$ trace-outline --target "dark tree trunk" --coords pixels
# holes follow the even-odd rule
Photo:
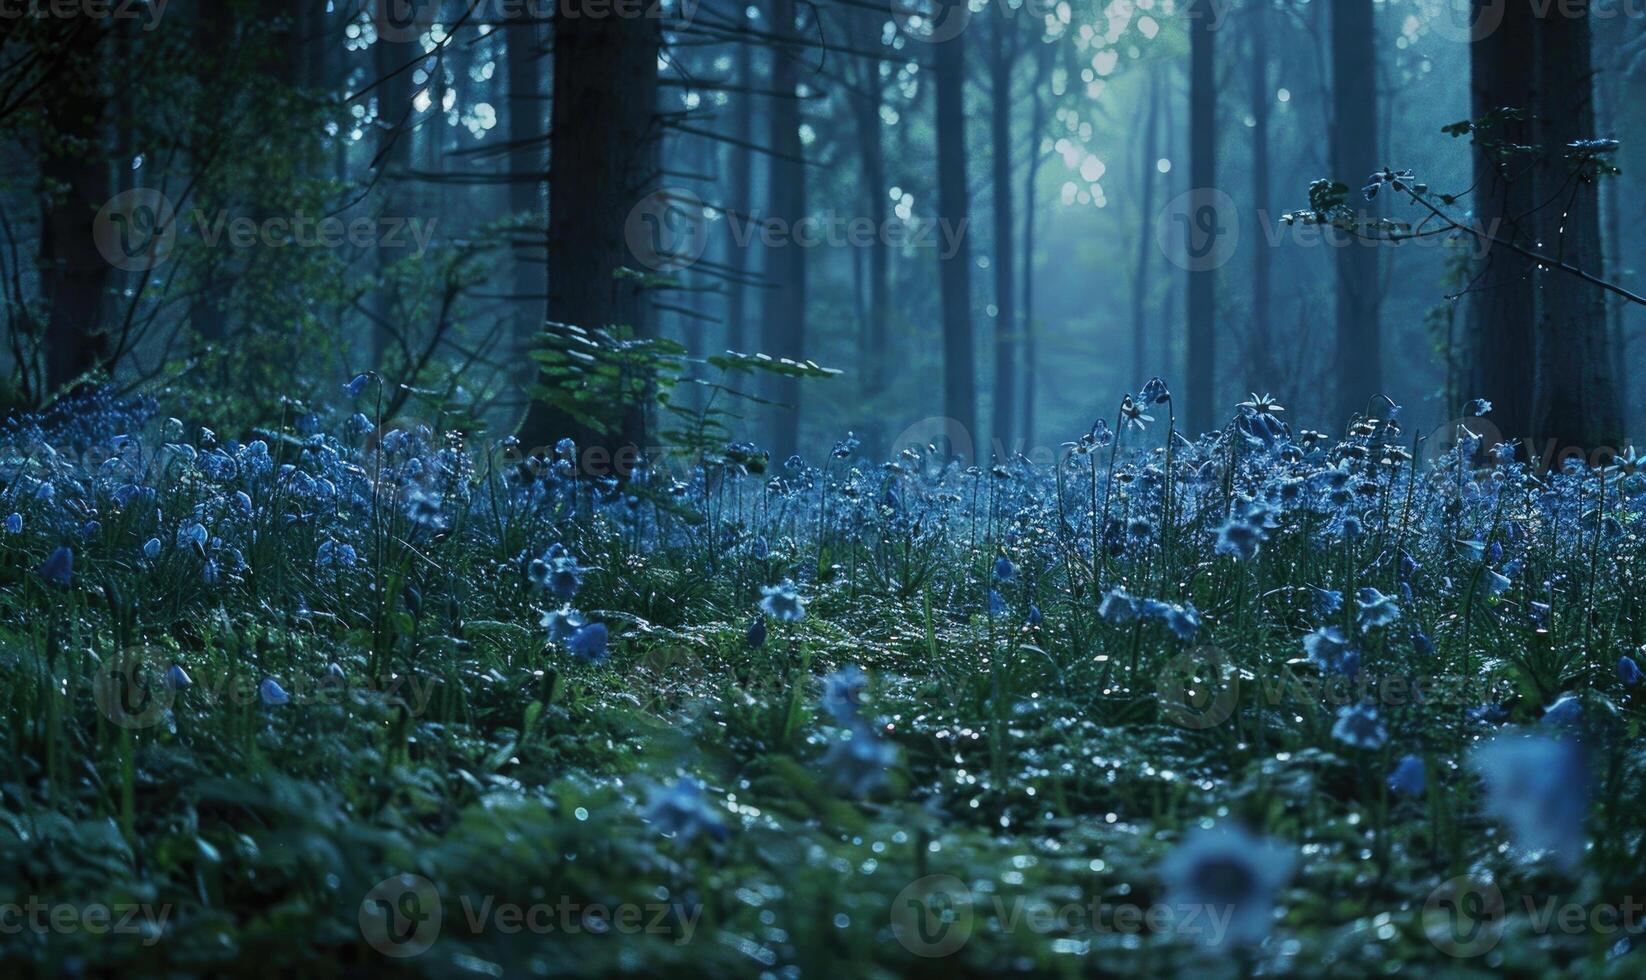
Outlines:
[[[994,270],[996,305],[995,329],[994,412],[993,437],[1005,456],[1010,456],[1017,434],[1015,421],[1018,341],[1014,285],[1014,218],[1011,182],[1011,77],[1017,54],[1017,39],[1011,11],[999,7],[990,32],[991,118]]]
[[[971,304],[969,237],[961,232],[969,220],[969,193],[967,183],[964,93],[966,32],[954,37],[936,44],[934,73],[938,176],[938,218],[955,238],[953,253],[940,258],[940,284],[944,343],[944,401],[946,414],[973,443],[978,462],[986,461],[976,424],[975,403],[975,358]]]
[[[652,328],[649,297],[637,279],[620,271],[640,265],[629,249],[625,232],[631,211],[653,191],[657,175],[658,118],[656,112],[659,21],[645,17],[556,17],[554,25],[550,140],[547,320],[591,329],[622,326],[646,336]],[[613,406],[606,435],[584,431],[542,402],[533,402],[521,435],[529,447],[540,448],[569,433],[585,444],[645,446],[644,405]]]
[[[1198,194],[1216,188],[1216,91],[1213,20],[1214,12],[1208,0],[1197,0],[1190,14],[1191,49],[1190,84],[1190,173],[1192,189]],[[1187,417],[1189,430],[1197,434],[1211,429],[1215,410],[1215,269],[1197,263],[1190,269],[1188,282]]]
[[[513,346],[517,353],[519,383],[528,384],[535,373],[527,356],[542,325],[546,290],[545,255],[547,244],[547,218],[543,203],[543,179],[548,175],[544,153],[545,116],[539,95],[542,63],[536,24],[529,21],[510,25],[506,30],[508,139],[512,148],[508,156],[509,185],[507,191],[511,213],[531,215],[513,248],[513,283],[515,315]]]
[[[1150,326],[1146,318],[1146,299],[1151,255],[1157,248],[1153,232],[1158,217],[1155,206],[1156,162],[1159,158],[1158,134],[1161,106],[1161,80],[1158,70],[1151,70],[1146,97],[1145,120],[1138,162],[1141,185],[1140,230],[1138,238],[1137,261],[1132,288],[1132,319],[1133,333],[1131,378],[1139,384],[1156,372],[1148,371],[1147,356],[1147,336]]]
[[[95,217],[110,197],[110,168],[103,142],[105,103],[100,52],[105,26],[85,18],[68,33],[64,63],[57,80],[45,89],[44,116],[46,132],[40,160],[40,175],[45,188],[40,245],[42,277],[51,308],[44,335],[47,391],[56,391],[93,369],[104,365],[109,346],[100,319],[111,266],[99,250],[94,229]]]
[[[414,43],[381,39],[373,46],[377,76],[383,80],[378,89],[379,139],[374,158],[382,200],[381,207],[383,215],[394,216],[406,213],[408,200],[405,181],[410,167],[414,137],[412,126],[412,75],[416,68],[409,64],[422,49]],[[378,283],[374,311],[377,320],[369,334],[369,362],[376,370],[384,368],[392,332],[404,330],[405,325],[397,322],[401,310],[396,300],[399,290],[392,286],[390,268],[404,256],[404,249],[379,246],[376,250],[378,265]]]
[[[734,94],[733,138],[737,141],[727,146],[730,205],[740,221],[747,221],[752,199],[750,194],[754,156],[749,148],[753,137],[754,94],[750,91]],[[748,248],[725,235],[727,242],[727,264],[729,269],[727,318],[728,326],[727,342],[730,349],[745,353],[749,350],[748,321]],[[737,82],[749,91],[756,85],[753,57],[754,42],[746,39],[736,43]]]
[[[776,95],[771,99],[769,142],[769,218],[780,223],[790,236],[806,213],[806,176],[799,130],[798,69],[802,55],[796,24],[796,0],[772,0],[772,31],[783,41],[773,52],[772,87]],[[807,275],[806,250],[786,237],[783,244],[766,251],[766,276],[770,284],[763,306],[762,345],[764,353],[800,359],[805,349]],[[773,427],[773,452],[779,460],[798,452],[801,391],[797,378],[775,376],[768,378],[765,397],[778,404]]]
[[[1335,0],[1331,9],[1332,96],[1333,100],[1331,143],[1332,169],[1337,178],[1357,188],[1381,165],[1376,144],[1378,124],[1373,0]],[[1379,312],[1378,253],[1372,245],[1350,238],[1337,249],[1336,344],[1337,417],[1340,422],[1365,411],[1372,397],[1383,392]]]
[[[1036,49],[1037,73],[1031,96],[1032,102],[1028,141],[1029,155],[1024,178],[1024,221],[1022,245],[1022,312],[1024,365],[1023,406],[1023,432],[1032,445],[1035,438],[1037,375],[1037,333],[1034,320],[1033,285],[1035,226],[1037,203],[1036,182],[1043,161],[1040,146],[1045,126],[1045,103],[1041,94],[1052,65],[1053,46],[1042,44]]]
[[[1550,202],[1538,213],[1543,251],[1572,266],[1598,274],[1604,269],[1597,188],[1575,172],[1565,148],[1573,141],[1594,138],[1595,116],[1592,44],[1587,0],[1570,0],[1540,18],[1538,40],[1540,73],[1538,122],[1545,159],[1537,174],[1537,202]],[[1539,383],[1533,430],[1540,446],[1552,439],[1558,452],[1572,446],[1592,460],[1621,445],[1624,436],[1610,349],[1604,292],[1572,275],[1543,272],[1539,348]]]
[[[883,404],[888,387],[889,348],[888,319],[890,300],[890,249],[885,235],[877,232],[885,228],[889,210],[882,110],[884,104],[879,59],[866,57],[862,59],[861,91],[853,101],[857,131],[857,146],[866,212],[877,231],[868,249],[860,368],[862,401],[859,410],[865,413],[864,434],[868,446],[880,446],[885,434],[882,420],[889,406]],[[877,14],[859,16],[858,45],[867,51],[878,45],[881,19]]]
[[[1269,21],[1268,0],[1258,0],[1251,9],[1251,81],[1250,100],[1253,123],[1251,228],[1251,252],[1253,256],[1252,321],[1249,339],[1251,354],[1248,365],[1254,390],[1271,391],[1276,384],[1271,330],[1272,302],[1271,286],[1272,252],[1268,244],[1268,225],[1275,220],[1270,211],[1271,195],[1271,170],[1269,152],[1269,119],[1273,93],[1270,88],[1268,39]]]
[[[1469,338],[1466,361],[1473,366],[1461,398],[1484,397],[1494,404],[1492,420],[1507,439],[1516,440],[1531,435],[1536,363],[1536,275],[1534,263],[1510,248],[1492,247],[1477,270],[1469,313]],[[1472,113],[1478,119],[1504,106],[1535,111],[1535,24],[1529,4],[1511,3],[1505,6],[1500,27],[1471,43]],[[1503,162],[1476,142],[1474,161],[1476,191],[1473,204],[1479,228],[1493,236],[1528,248],[1536,245],[1536,231],[1525,218],[1535,210],[1533,183],[1520,160]],[[1481,140],[1530,144],[1534,138],[1526,123],[1506,123],[1504,129],[1481,134]]]

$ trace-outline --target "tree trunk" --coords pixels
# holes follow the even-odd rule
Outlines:
[[[934,73],[938,183],[938,217],[956,241],[951,255],[940,255],[940,286],[943,327],[945,415],[959,426],[959,434],[972,441],[977,463],[987,462],[978,444],[975,408],[975,355],[971,313],[970,252],[967,234],[961,233],[969,219],[969,193],[967,184],[964,94],[966,32],[936,44]],[[953,445],[954,452],[965,448]]]
[[[1530,260],[1506,247],[1489,248],[1476,276],[1469,314],[1468,360],[1473,366],[1463,398],[1486,397],[1495,406],[1491,419],[1506,439],[1517,440],[1531,435],[1537,346],[1535,265]],[[1529,4],[1509,3],[1499,28],[1471,43],[1472,114],[1479,119],[1504,106],[1534,112],[1537,101],[1535,93],[1535,25]],[[1490,235],[1527,247],[1536,246],[1536,231],[1524,218],[1535,210],[1533,181],[1525,174],[1523,161],[1501,162],[1477,142],[1474,155],[1475,193],[1473,205],[1479,227]],[[1527,124],[1510,122],[1501,130],[1482,134],[1481,139],[1529,144],[1534,138]]]
[[[774,91],[769,116],[769,217],[789,233],[782,243],[766,251],[766,276],[772,286],[764,296],[762,334],[763,353],[800,359],[805,347],[807,274],[806,251],[791,239],[806,210],[806,176],[799,130],[798,67],[802,53],[796,28],[796,0],[772,0],[772,31],[782,42],[773,52],[772,87]],[[801,391],[797,378],[774,376],[767,378],[765,398],[778,404],[773,426],[772,449],[779,461],[798,451]]]
[[[1596,186],[1575,173],[1565,149],[1572,141],[1594,138],[1595,114],[1590,24],[1587,0],[1572,0],[1540,17],[1537,34],[1540,74],[1538,123],[1545,159],[1537,174],[1536,201],[1549,203],[1538,214],[1543,251],[1575,267],[1598,274],[1604,269]],[[1533,430],[1540,447],[1552,439],[1557,453],[1572,446],[1593,462],[1619,447],[1624,437],[1610,350],[1604,292],[1572,275],[1544,272],[1542,278],[1542,301],[1538,348],[1539,383]]]
[[[1017,53],[1015,27],[1010,10],[998,8],[990,32],[991,115],[994,270],[996,305],[995,330],[994,413],[993,436],[1004,457],[1010,457],[1017,435],[1015,417],[1018,343],[1014,286],[1014,223],[1011,182],[1011,76]]]
[[[1331,9],[1332,94],[1333,104],[1331,143],[1332,168],[1336,178],[1358,188],[1381,165],[1376,144],[1378,112],[1376,84],[1375,26],[1372,0],[1336,0]],[[1374,247],[1341,233],[1346,240],[1337,242],[1336,344],[1337,421],[1344,424],[1352,415],[1365,412],[1372,397],[1383,392],[1379,313],[1378,253]]]
[[[513,342],[519,367],[518,376],[522,385],[529,383],[534,373],[527,357],[542,326],[546,291],[545,262],[547,219],[543,204],[543,178],[547,176],[543,145],[545,117],[539,96],[541,71],[537,24],[521,18],[523,22],[506,27],[507,136],[510,142],[508,200],[511,213],[531,215],[529,223],[512,249],[515,320]]]
[[[40,250],[43,283],[51,305],[44,335],[47,391],[57,391],[105,362],[108,342],[100,319],[111,267],[98,248],[93,221],[110,196],[110,168],[103,142],[105,105],[100,47],[106,27],[87,17],[70,31],[58,80],[44,90],[44,134],[39,173],[44,187]]]
[[[883,98],[879,59],[864,57],[862,76],[863,93],[855,100],[858,156],[867,214],[877,231],[867,251],[866,296],[862,350],[860,411],[865,414],[864,442],[870,446],[879,447],[885,437],[883,420],[889,407],[883,402],[888,388],[889,343],[888,318],[890,299],[890,249],[884,233],[889,207],[882,112]],[[871,13],[858,18],[861,27],[856,36],[862,49],[871,50],[878,44],[881,18]]]
[[[1042,44],[1036,49],[1037,73],[1031,96],[1032,102],[1028,141],[1029,153],[1024,180],[1024,223],[1022,245],[1022,312],[1024,365],[1023,406],[1023,430],[1032,447],[1035,438],[1037,375],[1037,339],[1034,319],[1033,286],[1034,252],[1037,200],[1036,183],[1043,159],[1040,148],[1045,126],[1045,102],[1041,95],[1051,68],[1054,49],[1051,45]]]
[[[1268,0],[1260,0],[1251,7],[1251,59],[1250,98],[1252,118],[1252,196],[1251,251],[1253,256],[1252,319],[1249,341],[1251,352],[1248,368],[1252,373],[1251,381],[1254,391],[1271,391],[1276,384],[1271,329],[1272,305],[1272,251],[1268,244],[1268,225],[1276,219],[1270,211],[1272,185],[1269,152],[1269,121],[1273,95],[1269,82],[1268,17]]]
[[[727,146],[730,206],[737,215],[737,221],[747,221],[752,200],[751,191],[753,155],[749,147],[753,137],[753,115],[755,78],[753,58],[754,42],[748,38],[736,42],[737,82],[748,91],[734,94],[733,143]],[[748,352],[748,266],[749,250],[727,235],[728,295],[727,313],[728,325],[727,341],[729,348],[741,352]]]
[[[378,174],[378,186],[382,194],[381,214],[396,217],[407,212],[408,196],[404,182],[410,167],[414,137],[412,115],[412,76],[417,67],[409,64],[421,48],[413,42],[380,39],[374,46],[376,73],[383,80],[378,89],[379,138],[374,161]],[[404,249],[380,246],[376,249],[378,280],[374,310],[377,320],[369,334],[369,363],[376,369],[384,369],[392,331],[403,330],[406,326],[397,322],[401,311],[396,301],[400,291],[392,285],[391,267],[405,256]],[[415,379],[405,378],[404,382],[413,383]]]
[[[1137,384],[1156,373],[1148,370],[1146,351],[1149,325],[1145,318],[1147,285],[1151,254],[1158,248],[1152,231],[1158,218],[1155,205],[1156,162],[1159,158],[1158,133],[1161,104],[1161,84],[1159,70],[1151,70],[1147,90],[1143,136],[1139,151],[1139,178],[1142,183],[1137,259],[1132,289],[1132,317],[1133,333],[1131,378]]]
[[[1216,188],[1216,88],[1214,50],[1213,10],[1208,0],[1197,0],[1190,14],[1191,49],[1190,84],[1190,165],[1192,190],[1197,194]],[[1215,406],[1215,269],[1192,263],[1188,284],[1187,417],[1189,430],[1197,435],[1212,428]]]
[[[647,336],[652,326],[649,298],[640,281],[622,271],[640,264],[629,249],[626,234],[630,213],[654,190],[658,167],[657,66],[660,38],[658,21],[650,17],[555,17],[550,138],[547,320],[592,329],[622,326]],[[645,446],[645,405],[617,405],[604,421],[610,431],[602,435],[582,430],[540,401],[532,403],[521,438],[537,449],[570,434],[586,444]]]

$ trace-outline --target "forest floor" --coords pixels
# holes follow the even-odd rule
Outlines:
[[[1646,476],[1629,469],[1544,475],[1458,447],[1419,445],[1389,419],[1361,420],[1340,437],[1289,431],[1267,405],[1244,406],[1222,431],[1191,443],[1154,425],[1088,432],[1054,471],[1015,462],[969,469],[914,450],[882,464],[845,442],[812,462],[771,463],[737,443],[696,467],[619,484],[577,477],[573,446],[544,461],[424,429],[381,431],[362,402],[228,439],[143,405],[94,400],[0,433],[0,867],[0,966],[43,974],[420,971],[434,976],[606,975],[1371,975],[1411,969],[1450,975],[1642,975],[1643,799],[1640,568]]]

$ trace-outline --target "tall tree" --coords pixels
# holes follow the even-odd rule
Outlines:
[[[1269,80],[1269,0],[1255,0],[1250,11],[1250,101],[1252,142],[1252,227],[1248,230],[1252,237],[1253,274],[1252,285],[1252,321],[1248,340],[1251,356],[1247,359],[1253,385],[1268,391],[1276,383],[1272,345],[1272,251],[1268,246],[1266,225],[1274,220],[1270,210],[1272,185],[1269,149],[1269,123],[1273,95]]]
[[[1196,0],[1190,12],[1191,53],[1190,58],[1190,118],[1189,122],[1191,186],[1195,194],[1207,193],[1216,187],[1216,156],[1217,152],[1214,5],[1208,0]],[[1199,263],[1191,263],[1188,286],[1187,417],[1190,432],[1199,433],[1211,429],[1215,403],[1215,269]],[[1197,209],[1208,205],[1196,201]]]
[[[414,138],[412,78],[421,48],[417,41],[404,39],[412,27],[379,36],[374,46],[375,70],[380,81],[378,91],[379,143],[372,163],[378,168],[382,213],[388,217],[408,214],[409,195],[407,190]],[[374,313],[377,321],[370,335],[369,362],[375,367],[382,368],[391,336],[406,326],[398,321],[400,291],[393,286],[391,268],[408,254],[406,249],[381,245],[375,250],[379,271]]]
[[[1012,10],[1000,3],[991,24],[988,62],[991,88],[991,182],[993,202],[993,263],[996,312],[994,346],[993,436],[1008,456],[1017,436],[1015,416],[1016,402],[1015,387],[1018,376],[1017,352],[1019,340],[1014,287],[1014,214],[1011,183],[1012,139],[1012,75],[1019,54],[1020,36]]]
[[[105,22],[83,16],[67,27],[60,51],[52,53],[59,63],[59,76],[43,88],[45,133],[40,154],[40,176],[43,189],[40,252],[43,289],[49,300],[49,313],[44,335],[47,390],[57,390],[103,364],[108,344],[99,319],[111,267],[98,249],[94,221],[111,194],[110,162],[103,142],[106,101],[102,49],[107,29]]]
[[[1138,178],[1141,185],[1140,212],[1141,229],[1138,238],[1137,259],[1132,288],[1132,321],[1133,332],[1131,377],[1138,382],[1150,376],[1147,361],[1147,339],[1149,324],[1146,314],[1150,259],[1157,246],[1153,240],[1152,229],[1157,218],[1155,211],[1155,192],[1159,154],[1158,133],[1161,111],[1161,76],[1158,67],[1151,67],[1142,111],[1145,117],[1142,140],[1138,150]]]
[[[1378,111],[1373,0],[1335,0],[1331,7],[1332,100],[1331,153],[1333,172],[1352,185],[1381,167],[1377,149]],[[1335,376],[1337,387],[1337,418],[1343,421],[1365,410],[1369,400],[1382,391],[1378,253],[1372,246],[1346,234],[1336,254],[1337,271]]]
[[[543,184],[547,168],[544,157],[545,115],[540,94],[541,64],[537,23],[522,10],[506,29],[506,98],[508,151],[508,196],[510,212],[531,216],[512,250],[515,317],[513,347],[522,355],[529,350],[543,322],[547,220],[543,205]],[[530,362],[523,359],[522,382],[531,380]]]
[[[1537,337],[1535,263],[1509,246],[1491,246],[1473,275],[1466,362],[1472,367],[1462,397],[1486,397],[1494,406],[1492,419],[1508,439],[1519,439],[1532,433]],[[1529,249],[1538,244],[1531,217],[1536,208],[1524,158],[1498,152],[1506,144],[1530,145],[1534,138],[1528,123],[1508,120],[1496,128],[1477,134],[1474,147],[1475,193],[1473,203],[1478,227],[1495,239]],[[1503,107],[1532,112],[1537,104],[1535,24],[1530,4],[1505,4],[1500,27],[1473,40],[1470,49],[1472,114],[1482,120]]]
[[[1581,154],[1567,153],[1570,143],[1595,139],[1594,82],[1589,0],[1568,0],[1539,16],[1537,35],[1539,78],[1537,123],[1545,160],[1536,172],[1536,201],[1548,204],[1537,212],[1541,243],[1546,253],[1567,264],[1598,274],[1604,267],[1597,195],[1590,167],[1582,164]],[[1623,429],[1608,333],[1606,301],[1602,291],[1574,276],[1543,273],[1538,350],[1539,384],[1533,423],[1537,440],[1554,440],[1557,450],[1575,446],[1587,455],[1621,445]]]
[[[799,67],[802,55],[795,0],[771,0],[772,30],[778,45],[773,51],[771,104],[769,114],[769,218],[790,233],[766,252],[766,277],[770,284],[763,307],[762,344],[765,353],[799,359],[805,350],[807,279],[806,250],[792,241],[792,234],[806,214],[806,171],[800,134]],[[778,459],[786,459],[798,450],[801,390],[797,378],[775,375],[767,380],[766,397],[779,405],[774,421],[772,447]]]
[[[738,81],[743,90],[733,95],[732,142],[727,143],[729,205],[742,221],[747,221],[751,203],[750,187],[753,176],[753,154],[752,150],[755,80],[754,45],[751,39],[742,39],[736,45],[735,61]],[[726,251],[728,269],[727,338],[729,348],[742,352],[748,350],[748,249],[734,241],[728,241]],[[747,14],[743,11],[740,16],[743,26],[747,27]]]
[[[975,400],[975,356],[971,307],[970,252],[967,234],[961,233],[969,220],[969,194],[966,171],[966,123],[964,101],[966,31],[936,43],[934,69],[939,219],[955,236],[955,247],[940,257],[940,288],[943,328],[945,413],[976,446],[978,440]],[[948,6],[964,0],[943,0]],[[979,461],[985,459],[979,446]]]
[[[652,328],[651,306],[643,282],[628,272],[637,264],[625,237],[630,213],[654,190],[657,178],[659,21],[652,17],[558,16],[554,17],[550,144],[547,320],[586,328],[625,327],[645,336]],[[581,431],[544,402],[537,401],[527,415],[522,438],[536,449],[569,432],[587,441],[594,435]],[[624,443],[645,445],[645,406],[628,405],[620,417],[603,420]]]

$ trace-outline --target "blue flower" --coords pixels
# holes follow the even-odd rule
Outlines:
[[[642,816],[664,833],[671,834],[683,844],[688,843],[702,832],[718,840],[726,837],[728,832],[715,808],[705,799],[703,783],[691,777],[684,777],[667,787],[655,787],[649,793],[648,802]]]
[[[1506,576],[1494,570],[1488,568],[1483,571],[1479,584],[1480,590],[1483,597],[1490,598],[1501,594],[1512,586],[1512,580]]]
[[[1337,739],[1355,748],[1368,749],[1379,749],[1387,740],[1387,732],[1372,705],[1355,705],[1342,707],[1331,733]]]
[[[898,761],[896,747],[884,739],[869,725],[859,720],[844,739],[833,740],[821,763],[837,791],[854,798],[865,796],[884,782],[887,769]]]
[[[1626,686],[1634,686],[1640,684],[1644,678],[1641,670],[1635,660],[1628,656],[1622,656],[1618,662],[1617,669],[1619,680]]]
[[[201,572],[202,582],[208,586],[214,586],[219,583],[221,576],[221,569],[216,559],[208,559],[202,566]]]
[[[1527,850],[1548,852],[1569,869],[1578,865],[1586,845],[1583,827],[1586,816],[1589,784],[1583,750],[1575,740],[1534,735],[1502,735],[1470,752],[1469,767],[1481,776],[1486,790],[1486,812],[1506,824],[1518,844]]]
[[[1242,516],[1235,516],[1226,521],[1219,529],[1215,549],[1217,553],[1226,554],[1241,560],[1250,560],[1256,556],[1262,543],[1266,539],[1267,533],[1263,527]]]
[[[1166,384],[1159,376],[1150,378],[1145,384],[1139,395],[1140,400],[1147,404],[1160,404],[1171,400],[1171,395]]]
[[[1181,605],[1169,605],[1162,611],[1162,619],[1166,626],[1180,641],[1187,642],[1193,640],[1202,625],[1198,612],[1192,604],[1186,603]]]
[[[1308,656],[1323,674],[1336,673],[1352,678],[1358,673],[1359,654],[1350,648],[1347,638],[1338,627],[1322,627],[1306,635],[1303,640],[1303,645]]]
[[[1399,618],[1400,610],[1393,598],[1385,595],[1374,588],[1368,587],[1360,589],[1356,600],[1359,607],[1357,622],[1361,631],[1365,632],[1372,628],[1385,626],[1394,622]]]
[[[1414,651],[1421,656],[1430,657],[1434,655],[1435,651],[1434,645],[1428,636],[1420,631],[1414,631],[1411,636],[1411,641]]]
[[[1130,622],[1138,616],[1138,608],[1136,600],[1128,594],[1123,587],[1116,586],[1106,594],[1099,607],[1099,614],[1106,620],[1117,625]]]
[[[1487,399],[1478,398],[1469,402],[1464,408],[1464,415],[1474,417],[1485,416],[1493,410],[1493,404]]]
[[[532,561],[527,570],[528,577],[536,587],[544,588],[560,598],[571,599],[581,587],[583,570],[579,567],[576,559],[559,544],[555,544],[541,557]]]
[[[151,537],[143,546],[142,550],[144,555],[148,560],[152,561],[158,558],[162,548],[162,543],[158,537]]]
[[[1404,796],[1417,797],[1423,795],[1426,785],[1426,773],[1424,761],[1420,756],[1409,754],[1402,758],[1388,778],[1388,785],[1391,790]]]
[[[356,398],[360,396],[369,382],[371,376],[367,373],[362,373],[357,375],[343,386],[343,389],[350,398]]]
[[[1256,945],[1270,933],[1276,892],[1290,879],[1294,860],[1290,852],[1238,829],[1194,830],[1162,863],[1158,872],[1168,891],[1170,905],[1216,910],[1220,918],[1202,924],[1196,935],[1205,944],[1216,947]]]
[[[38,574],[49,584],[65,587],[71,584],[73,576],[74,555],[72,549],[67,546],[59,546],[52,552],[38,569]]]
[[[328,539],[320,545],[317,554],[317,565],[321,567],[337,566],[347,568],[353,568],[357,562],[357,554],[352,545],[332,539]]]
[[[1326,619],[1336,614],[1342,608],[1343,596],[1341,591],[1318,588],[1311,586],[1310,590],[1314,603],[1314,610],[1317,617],[1321,619]]]
[[[1004,599],[998,591],[994,589],[990,589],[988,593],[988,612],[991,617],[1005,616],[1008,608]]]
[[[762,587],[762,597],[760,607],[766,615],[779,622],[797,622],[805,617],[805,602],[798,596],[794,584],[787,579],[777,585]]]
[[[15,535],[21,533],[23,529],[23,519],[21,513],[13,512],[6,517],[4,523],[4,528],[7,533]]]
[[[845,724],[857,718],[859,710],[865,699],[868,686],[868,677],[862,670],[854,665],[849,665],[823,678],[823,692],[820,703],[824,710],[840,724]]]
[[[1575,730],[1583,724],[1583,706],[1581,698],[1574,694],[1569,693],[1562,696],[1546,709],[1541,719],[1541,723],[1559,726]]]
[[[581,613],[566,604],[555,610],[544,612],[540,620],[540,626],[546,628],[549,642],[554,643],[564,642],[579,628],[585,625],[585,619]]]
[[[264,706],[273,707],[284,705],[290,702],[291,698],[288,692],[283,689],[276,679],[270,677],[263,680],[259,687],[260,700]]]
[[[1026,624],[1031,627],[1037,627],[1041,625],[1043,617],[1038,605],[1031,603],[1028,608]]]
[[[768,632],[765,616],[758,613],[751,621],[745,635],[745,644],[752,649],[760,649],[766,641]]]
[[[608,654],[608,629],[604,623],[592,623],[577,628],[566,639],[565,644],[569,652],[575,657],[583,661],[596,663],[604,660]]]
[[[171,664],[165,676],[166,685],[172,690],[183,690],[193,685],[192,680],[183,668],[177,664]]]
[[[993,571],[995,579],[1001,582],[1010,582],[1014,580],[1015,574],[1015,568],[1012,563],[1006,556],[1002,555],[995,562]]]

